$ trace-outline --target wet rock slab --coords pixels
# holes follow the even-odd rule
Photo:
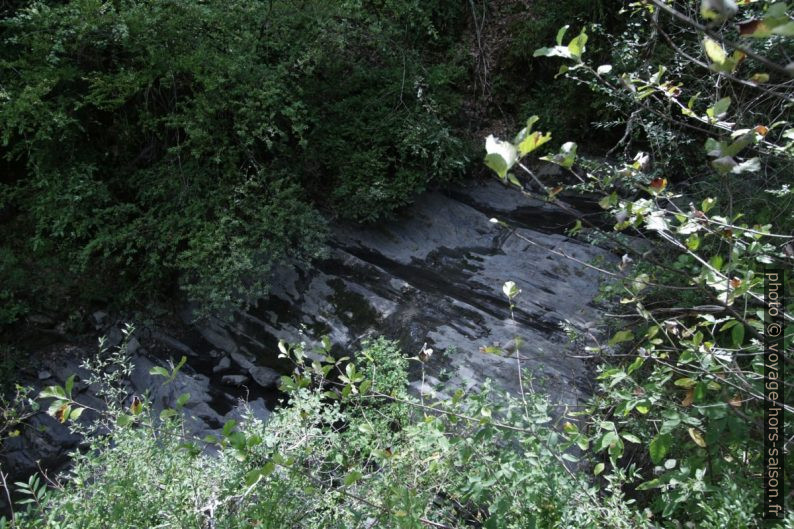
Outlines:
[[[601,279],[596,271],[543,249],[556,249],[583,262],[615,258],[605,251],[565,237],[564,231],[574,220],[550,204],[534,202],[494,181],[445,193],[428,193],[394,220],[369,227],[346,225],[335,228],[327,258],[310,266],[286,266],[277,271],[270,296],[230,320],[215,320],[194,325],[195,331],[178,338],[151,328],[132,339],[135,369],[130,381],[130,392],[151,397],[155,415],[167,407],[174,407],[181,393],[191,394],[185,407],[188,431],[200,436],[216,432],[228,419],[239,419],[247,411],[264,421],[279,397],[274,385],[290,367],[278,358],[277,340],[317,342],[327,334],[340,352],[353,353],[365,338],[383,335],[400,341],[406,354],[414,357],[425,343],[436,351],[427,365],[426,386],[420,389],[419,372],[411,373],[415,389],[443,393],[480,386],[488,379],[512,392],[518,391],[515,343],[519,338],[521,366],[534,375],[533,387],[547,392],[556,403],[575,405],[589,392],[589,373],[560,326],[565,321],[578,328],[591,326],[599,314],[592,302]],[[39,467],[53,471],[67,462],[67,451],[77,449],[80,439],[43,412],[36,415],[21,436],[7,442],[2,459],[5,471],[21,478]],[[92,388],[80,382],[87,377],[77,360],[91,351],[69,353],[65,360],[46,362],[32,377],[38,387],[63,382],[69,374],[76,373],[78,401],[101,407]],[[114,346],[122,342],[121,322],[112,322],[106,312],[92,314],[93,324]],[[169,386],[149,373],[153,365],[167,366],[185,354],[189,360]],[[521,290],[512,318],[501,285],[513,280]],[[489,221],[493,216],[511,225],[509,229]],[[84,413],[81,420],[91,421],[92,413]]]
[[[244,313],[237,314],[230,323],[217,320],[198,326],[202,336],[220,350],[277,370],[286,367],[277,358],[277,340],[316,342],[325,334],[347,351],[354,350],[363,338],[380,334],[400,340],[405,352],[414,356],[425,343],[436,351],[428,367],[427,384],[446,391],[479,386],[487,379],[513,392],[519,391],[514,343],[518,337],[520,361],[553,400],[563,404],[577,404],[589,390],[589,375],[583,362],[570,354],[575,351],[562,328],[564,321],[577,328],[592,327],[598,312],[593,302],[601,278],[596,271],[546,250],[555,249],[583,262],[615,258],[603,250],[569,238],[563,233],[575,220],[553,205],[531,200],[497,182],[485,182],[449,193],[427,193],[397,218],[371,227],[339,226],[334,230],[328,258],[309,267],[286,267],[276,272],[271,295]],[[508,280],[515,281],[520,291],[512,317],[501,286]],[[491,222],[493,216],[507,222],[510,229]]]

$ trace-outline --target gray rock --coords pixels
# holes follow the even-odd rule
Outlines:
[[[228,353],[234,353],[238,351],[238,347],[232,335],[218,322],[212,319],[208,324],[200,326],[198,330],[205,339],[214,346]]]
[[[189,357],[194,357],[198,356],[197,353],[192,350],[192,348],[173,337],[165,334],[159,331],[152,331],[151,335],[153,338],[169,348]]]
[[[218,363],[217,365],[213,367],[213,373],[218,373],[226,371],[231,368],[231,361],[228,356],[224,356]]]
[[[263,422],[267,422],[271,413],[267,407],[265,401],[261,398],[256,399],[256,400],[248,402],[240,402],[228,413],[224,417],[224,421],[233,420],[240,422],[249,416],[254,418]]]
[[[107,330],[105,337],[107,346],[112,347],[116,347],[122,343],[124,337],[123,334],[119,328],[114,326]]]
[[[127,352],[134,355],[140,351],[141,345],[139,341],[136,337],[132,337],[127,344]]]
[[[38,372],[38,379],[41,380],[46,380],[52,377],[52,375],[49,371],[45,370],[42,370]]]
[[[288,266],[275,270],[270,297],[259,301],[253,309],[236,315],[230,323],[218,320],[198,330],[215,346],[232,353],[232,361],[248,371],[258,383],[277,384],[277,373],[252,370],[252,362],[278,368],[276,341],[305,342],[309,352],[324,334],[347,353],[353,353],[367,337],[382,334],[400,341],[405,352],[414,356],[425,342],[436,351],[426,368],[426,377],[444,381],[444,390],[478,388],[488,379],[508,391],[518,393],[518,367],[513,350],[498,354],[489,353],[495,344],[508,344],[520,337],[521,368],[530,372],[556,403],[575,405],[590,391],[589,371],[581,359],[573,358],[577,346],[570,344],[560,325],[566,322],[579,329],[598,320],[598,310],[592,302],[601,279],[597,272],[558,254],[563,253],[585,263],[599,257],[608,261],[616,258],[607,251],[566,237],[565,230],[575,223],[575,217],[548,203],[529,200],[519,193],[493,180],[448,194],[426,193],[398,219],[372,227],[338,224],[333,230],[328,258],[312,266]],[[522,290],[516,301],[514,322],[501,286],[510,279]],[[489,221],[494,216],[510,225],[510,230]]]
[[[234,386],[241,386],[249,381],[249,377],[245,375],[224,375],[221,380],[223,384]]]
[[[97,310],[91,315],[91,319],[92,323],[96,330],[99,330],[105,326],[108,320],[109,316],[107,312],[101,310]]]
[[[41,314],[33,314],[27,317],[28,321],[36,325],[46,327],[50,327],[54,325],[55,321],[48,316]]]
[[[254,365],[253,361],[249,359],[241,353],[235,351],[230,353],[231,359],[241,368],[245,370],[250,370]]]
[[[252,366],[248,370],[252,378],[261,386],[265,388],[269,388],[276,387],[281,375],[273,369],[259,366]]]

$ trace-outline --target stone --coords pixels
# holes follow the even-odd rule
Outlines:
[[[229,412],[224,417],[224,421],[233,420],[239,422],[245,420],[246,417],[252,417],[263,422],[267,422],[271,413],[262,397],[255,400],[248,402],[241,401]]]
[[[281,377],[280,373],[271,368],[259,366],[251,366],[248,371],[256,383],[265,388],[271,388],[276,387]]]
[[[228,353],[234,353],[238,351],[238,347],[231,334],[219,323],[213,320],[198,329],[202,336],[210,343],[217,348]]]
[[[546,250],[560,251],[584,263],[599,258],[614,263],[618,257],[606,250],[568,238],[564,233],[576,218],[547,203],[531,200],[493,180],[453,191],[425,193],[395,219],[369,227],[338,222],[332,229],[327,258],[311,264],[289,264],[273,269],[271,294],[227,320],[213,319],[192,324],[205,341],[189,339],[191,346],[155,330],[151,336],[167,347],[175,360],[184,354],[193,357],[170,384],[163,385],[164,378],[148,374],[153,365],[168,365],[145,355],[143,347],[137,346],[129,389],[139,395],[149,393],[156,414],[165,407],[174,407],[181,393],[191,394],[184,408],[187,431],[199,436],[218,432],[226,421],[250,415],[265,422],[271,413],[262,397],[247,403],[238,399],[248,393],[242,386],[250,378],[269,393],[292,366],[279,357],[278,341],[305,342],[309,358],[325,334],[331,339],[335,353],[355,354],[365,340],[379,335],[398,340],[407,356],[416,356],[424,345],[435,351],[425,365],[424,386],[420,369],[408,372],[412,389],[445,398],[457,389],[476,390],[488,379],[501,388],[518,395],[518,366],[514,354],[518,342],[522,365],[559,406],[581,404],[591,390],[591,372],[560,326],[565,322],[598,335],[598,309],[594,302],[600,278],[596,271]],[[34,472],[37,458],[50,470],[62,465],[78,441],[65,426],[46,416],[36,418],[33,429],[5,444],[4,458],[14,468]],[[85,374],[74,361],[53,360],[39,367],[60,383],[71,373],[78,373],[78,387],[86,403],[95,401],[96,389],[79,384]],[[107,329],[108,344],[119,345],[124,336],[101,310],[90,316],[95,324]],[[501,286],[510,279],[521,291],[512,317]],[[511,225],[509,230],[489,221],[495,217]],[[207,375],[222,374],[221,384],[213,384]],[[41,387],[52,384],[48,378],[37,381]],[[33,436],[37,425],[45,431]]]
[[[223,384],[234,386],[241,386],[249,381],[249,377],[245,375],[224,375],[221,380]]]
[[[189,357],[195,357],[199,355],[190,347],[179,340],[173,337],[156,330],[151,332],[151,334],[154,339],[171,349],[179,352],[179,353]]]
[[[134,355],[140,351],[141,345],[139,341],[136,337],[132,337],[127,343],[127,352]]]
[[[106,340],[106,345],[110,347],[115,347],[119,346],[122,342],[124,338],[122,331],[116,326],[112,326],[107,332],[105,336]]]
[[[32,314],[27,317],[28,321],[38,326],[47,327],[51,327],[56,323],[53,319],[48,316],[41,314]]]
[[[52,375],[49,371],[45,370],[42,370],[38,372],[38,379],[41,380],[46,380],[52,377]]]
[[[241,368],[245,370],[250,370],[250,368],[254,367],[254,363],[244,355],[241,353],[235,351],[230,354],[231,359]]]
[[[213,368],[213,373],[218,373],[226,371],[231,368],[231,359],[227,356],[223,356],[220,360]]]
[[[109,316],[107,312],[101,310],[97,310],[91,315],[91,319],[92,323],[96,330],[102,329],[106,325]]]
[[[399,340],[406,354],[415,355],[425,343],[436,351],[426,366],[426,376],[444,380],[444,391],[451,394],[455,388],[477,389],[489,378],[495,385],[515,394],[519,392],[518,367],[513,350],[492,354],[494,344],[501,343],[514,350],[516,337],[520,339],[521,367],[546,383],[537,383],[560,405],[579,405],[591,390],[590,372],[583,360],[575,357],[579,346],[569,342],[561,326],[566,322],[578,329],[590,325],[600,317],[593,299],[598,293],[599,273],[559,254],[563,253],[585,263],[597,258],[613,263],[617,257],[606,250],[566,237],[566,231],[577,220],[574,215],[549,203],[529,199],[492,179],[445,193],[432,192],[422,195],[396,219],[370,227],[340,223],[333,226],[327,258],[312,265],[294,264],[274,269],[270,296],[257,302],[251,310],[238,313],[228,322],[216,320],[201,333],[216,347],[233,352],[231,359],[264,386],[277,384],[277,372],[252,370],[253,363],[280,368],[277,344],[282,339],[292,343],[305,342],[308,355],[325,334],[342,354],[353,354],[368,337],[380,335]],[[511,279],[522,292],[515,300],[514,321],[501,286]],[[409,373],[412,382],[421,378],[418,370]],[[509,229],[489,220],[495,217],[508,224]]]

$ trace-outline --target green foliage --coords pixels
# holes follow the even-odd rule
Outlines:
[[[789,122],[775,117],[792,103],[780,95],[785,79],[758,89],[770,98],[755,98],[733,89],[728,97],[724,83],[746,84],[738,67],[753,51],[726,52],[730,44],[710,35],[703,41],[710,64],[701,64],[710,74],[694,76],[692,58],[667,36],[675,54],[652,66],[618,56],[614,64],[596,66],[588,58],[581,41],[565,39],[565,27],[557,35],[556,44],[538,49],[536,55],[564,59],[558,72],[614,99],[616,108],[627,116],[627,129],[621,143],[632,144],[639,129],[656,155],[655,165],[647,153],[640,152],[625,164],[556,155],[542,157],[569,170],[574,159],[579,163],[578,183],[567,190],[600,196],[599,205],[608,212],[607,222],[615,230],[648,240],[641,251],[627,239],[604,232],[583,217],[575,231],[580,231],[583,222],[624,255],[618,264],[601,270],[613,278],[604,289],[606,299],[620,303],[622,315],[607,341],[597,341],[587,349],[602,361],[597,378],[600,388],[587,409],[569,415],[588,418],[585,425],[565,425],[566,438],[594,455],[593,473],[629,492],[633,500],[667,528],[690,522],[702,527],[761,527],[762,488],[757,482],[763,466],[764,352],[763,271],[768,267],[789,268],[794,257],[788,186],[779,173],[794,163]],[[499,178],[522,188],[525,193],[565,207],[556,200],[558,182],[544,183],[534,178],[540,193],[531,192],[507,172],[512,168],[523,169],[520,138],[509,142],[487,137],[485,162]],[[656,7],[636,2],[625,11],[637,33],[618,39],[617,54],[649,45],[641,39],[654,37],[641,29],[643,23],[679,36],[681,16],[662,27]],[[681,157],[668,159],[660,154],[681,145],[698,145],[698,154],[684,150],[684,161],[710,174],[684,194],[672,187]],[[771,218],[763,201],[773,200],[779,214]],[[747,16],[760,16],[761,6],[749,6]],[[785,8],[785,3],[769,5],[764,14]],[[774,68],[768,59],[754,57],[764,67]],[[780,438],[790,438],[794,430],[788,425]],[[776,526],[791,525],[790,512]],[[785,387],[783,401],[791,399],[791,388]],[[780,412],[789,418],[793,414],[790,405]],[[791,289],[791,276],[779,280]],[[772,21],[783,28],[788,19]],[[780,457],[791,463],[789,451]],[[681,37],[683,48],[693,44]],[[783,324],[792,329],[790,315]],[[669,116],[670,107],[681,113]]]
[[[35,282],[54,303],[66,297],[86,301],[113,299],[120,303],[161,301],[178,281],[188,297],[210,310],[231,307],[266,293],[270,267],[288,258],[307,259],[320,255],[325,228],[318,207],[355,219],[373,220],[411,201],[417,192],[460,173],[466,155],[451,123],[459,101],[453,87],[466,74],[453,45],[462,12],[455,2],[388,1],[375,5],[359,2],[261,2],[257,0],[166,2],[77,0],[63,3],[33,2],[2,21],[0,126],[4,157],[12,171],[0,181],[0,228],[4,233],[0,267],[2,309],[0,323],[13,321],[40,301],[27,285]]]
[[[295,362],[295,371],[284,385],[291,398],[264,425],[250,417],[240,424],[230,420],[213,437],[202,440],[185,437],[181,413],[164,413],[155,419],[145,399],[125,409],[111,406],[101,413],[108,428],[83,431],[90,449],[74,454],[74,466],[55,487],[47,488],[36,475],[19,488],[30,497],[18,506],[11,527],[27,528],[188,527],[350,528],[372,526],[399,529],[417,529],[430,525],[461,528],[642,527],[650,525],[641,516],[631,515],[618,492],[605,506],[592,505],[596,488],[564,467],[577,459],[564,451],[568,447],[549,425],[551,421],[549,401],[538,395],[525,395],[525,402],[485,387],[483,391],[466,394],[459,389],[450,400],[434,402],[407,394],[407,362],[394,343],[380,339],[365,343],[355,360],[330,358],[327,340],[311,355],[299,346],[281,345],[282,353]],[[115,369],[129,373],[128,360],[120,350]],[[65,387],[43,396],[59,399],[70,392]],[[106,364],[97,379],[108,381]],[[212,445],[214,455],[201,450]]]

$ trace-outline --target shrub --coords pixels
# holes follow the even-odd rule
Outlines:
[[[572,35],[562,28],[552,43],[533,52],[537,56],[561,58],[560,73],[614,99],[626,117],[627,129],[619,146],[651,147],[622,162],[578,156],[573,141],[543,157],[573,173],[568,181],[541,181],[518,161],[550,141],[550,135],[533,130],[535,115],[512,142],[487,138],[485,163],[502,179],[529,194],[570,211],[556,196],[563,191],[600,196],[606,225],[644,242],[640,245],[601,229],[583,214],[569,233],[578,234],[586,224],[593,238],[606,238],[622,256],[617,264],[594,266],[610,278],[605,295],[622,308],[606,344],[587,332],[592,344],[587,347],[600,361],[597,393],[588,408],[570,416],[588,418],[584,428],[572,424],[565,433],[597,456],[592,473],[628,492],[633,501],[666,528],[688,523],[703,526],[762,527],[762,477],[766,455],[764,446],[765,386],[773,377],[767,373],[765,341],[776,335],[767,333],[763,284],[766,269],[791,268],[794,241],[790,234],[790,193],[781,173],[794,162],[791,123],[777,120],[779,109],[792,103],[783,93],[790,73],[773,62],[782,58],[768,46],[771,40],[786,49],[791,26],[784,3],[746,6],[746,15],[764,23],[743,25],[742,34],[759,44],[744,42],[735,53],[730,24],[716,32],[682,14],[683,4],[656,1],[632,4],[625,13],[636,32],[616,39],[614,64],[590,63],[588,29]],[[749,71],[770,68],[763,84],[745,81]],[[655,38],[666,34],[670,49],[657,52]],[[793,304],[788,303],[782,325],[791,330]],[[792,522],[790,511],[771,524],[788,527]],[[776,403],[781,414],[790,418],[792,406]],[[532,179],[525,185],[512,169],[519,169]],[[791,391],[788,386],[780,391],[780,402],[788,401]],[[694,58],[684,49],[698,49],[706,62]],[[707,172],[694,186],[685,177]],[[691,165],[687,175],[676,172],[682,162]],[[794,430],[787,424],[780,438],[789,439]],[[779,281],[790,289],[793,280],[784,274]],[[781,26],[779,38],[764,31]],[[790,452],[782,448],[780,459],[791,460]],[[753,97],[737,88],[754,87]],[[777,350],[790,348],[790,335]],[[626,60],[626,50],[634,50],[634,61]],[[743,70],[745,57],[754,70]]]
[[[46,489],[34,478],[20,489],[32,499],[18,508],[11,527],[199,527],[344,528],[376,525],[383,528],[458,527],[518,528],[535,527],[637,527],[645,525],[641,516],[631,515],[617,492],[607,506],[593,506],[593,486],[566,469],[563,452],[559,437],[550,427],[549,402],[539,395],[525,394],[526,403],[488,388],[466,396],[461,390],[446,402],[422,401],[406,393],[406,361],[393,343],[380,339],[365,344],[354,360],[330,358],[328,343],[314,352],[315,361],[309,361],[304,347],[281,344],[286,356],[295,361],[296,371],[282,382],[290,397],[265,425],[250,418],[243,423],[227,422],[216,437],[203,440],[185,438],[179,412],[165,410],[160,418],[152,417],[146,400],[105,410],[103,423],[111,429],[83,429],[89,448],[74,455],[74,467],[53,487]],[[49,388],[42,395],[59,399],[52,412],[65,420],[60,401],[77,410],[81,405],[73,400],[68,386]],[[115,355],[123,372],[129,371],[124,354]],[[130,402],[113,392],[116,402]]]
[[[0,182],[0,227],[4,234],[0,265],[4,321],[13,321],[44,297],[54,301],[101,302],[112,299],[121,304],[142,306],[172,297],[174,284],[180,283],[188,297],[209,309],[233,307],[266,292],[269,267],[288,258],[303,260],[319,255],[325,227],[317,209],[370,221],[407,203],[419,192],[460,172],[466,155],[452,123],[456,110],[451,87],[465,72],[448,46],[460,21],[456,2],[302,2],[244,0],[168,2],[77,0],[63,3],[31,2],[2,21],[0,124],[3,152],[9,171]],[[43,296],[33,295],[25,284],[39,283]]]

